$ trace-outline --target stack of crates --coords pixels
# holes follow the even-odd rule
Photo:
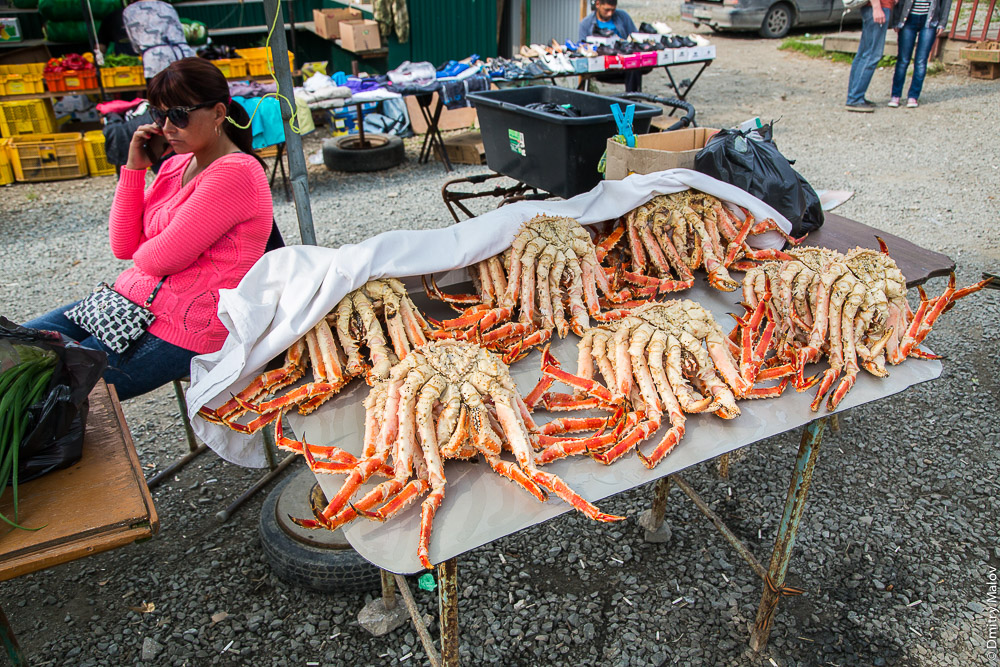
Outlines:
[[[16,136],[9,139],[10,158],[12,162],[14,179],[19,182],[36,182],[62,180],[86,176],[88,171],[83,139],[80,133],[51,133]]]
[[[109,163],[106,158],[105,147],[105,138],[102,130],[93,130],[85,133],[83,139],[88,170],[91,176],[97,176],[114,175],[116,172],[115,165]]]
[[[24,95],[44,92],[44,63],[31,63],[29,64],[7,65],[0,65],[0,95]]]
[[[47,99],[33,99],[21,101],[0,102],[0,136],[9,137],[26,134],[48,134],[55,131],[55,119],[51,101]]]

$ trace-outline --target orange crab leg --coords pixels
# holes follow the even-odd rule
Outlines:
[[[573,387],[580,389],[589,395],[594,397],[607,403],[614,403],[614,398],[610,391],[597,381],[583,378],[567,372],[553,365],[549,364],[542,368],[543,374],[553,378]]]

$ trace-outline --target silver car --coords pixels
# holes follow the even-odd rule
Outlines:
[[[808,26],[839,23],[843,17],[844,23],[855,23],[861,20],[860,9],[848,10],[846,16],[842,0],[699,0],[692,2],[683,2],[681,12],[682,19],[698,25],[706,25],[716,31],[731,30],[756,30],[765,38],[783,38],[793,26]]]

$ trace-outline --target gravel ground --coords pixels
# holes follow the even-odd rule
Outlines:
[[[651,489],[635,490],[604,501],[601,509],[631,517],[625,524],[597,525],[572,513],[475,550],[460,558],[461,651],[464,664],[542,665],[997,665],[989,649],[988,582],[1000,562],[997,497],[1000,493],[997,344],[1000,315],[996,291],[961,300],[940,322],[928,342],[947,357],[942,378],[843,415],[840,432],[827,434],[790,568],[789,582],[806,593],[781,602],[768,648],[754,656],[746,647],[762,585],[690,503],[673,491],[668,514],[672,538],[667,544],[647,544],[634,519],[649,503]],[[0,599],[34,665],[308,664],[347,665],[426,664],[426,657],[410,624],[376,640],[355,619],[370,594],[319,595],[287,585],[270,574],[256,538],[261,494],[224,526],[213,515],[258,475],[206,455],[153,493],[163,526],[156,539],[0,584]],[[720,55],[690,96],[702,125],[724,128],[755,115],[778,119],[776,142],[815,187],[856,191],[839,212],[954,257],[962,284],[1000,267],[996,139],[1000,134],[1000,86],[956,71],[929,77],[919,110],[881,108],[864,117],[842,111],[848,67],[775,50],[776,43],[740,36],[714,36]],[[83,294],[125,266],[111,257],[104,228],[115,180],[107,177],[58,184],[20,185],[1,190],[0,293],[8,317],[21,321]],[[391,228],[428,228],[450,224],[438,193],[446,177],[439,165],[416,166],[412,144],[406,165],[377,175],[348,176],[310,167],[313,208],[320,244],[347,244]],[[688,479],[765,563],[777,528],[799,435],[791,433],[755,444],[732,468],[730,479],[717,479],[709,463],[688,470]],[[185,445],[169,386],[123,406],[142,462],[151,471],[177,457]],[[669,17],[670,5],[622,0],[637,20]],[[296,238],[294,209],[275,191],[276,215],[287,240]],[[871,100],[886,102],[891,72],[879,71],[870,90]],[[415,591],[426,615],[436,616],[436,595]],[[647,78],[647,91],[664,92],[666,78],[660,73]],[[150,614],[134,611],[145,601],[156,606]],[[458,167],[458,174],[480,173],[482,168]]]

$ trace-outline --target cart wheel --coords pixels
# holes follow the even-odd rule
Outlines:
[[[288,515],[299,517],[311,517],[310,497],[316,492],[322,496],[311,470],[303,469],[282,482],[269,494],[262,507],[259,525],[259,536],[264,553],[273,573],[288,583],[319,592],[349,591],[360,592],[379,589],[381,581],[380,570],[362,558],[348,543],[341,530],[329,531],[324,529],[310,530],[299,527],[288,519]]]
[[[794,22],[794,13],[791,6],[783,2],[779,2],[770,7],[765,16],[759,32],[764,38],[782,38],[787,35]]]
[[[325,140],[323,146],[324,165],[331,171],[358,172],[384,170],[400,164],[404,158],[404,147],[402,139],[396,136],[372,133],[365,133],[365,139],[368,146],[363,148],[360,144],[360,135],[351,135]]]

